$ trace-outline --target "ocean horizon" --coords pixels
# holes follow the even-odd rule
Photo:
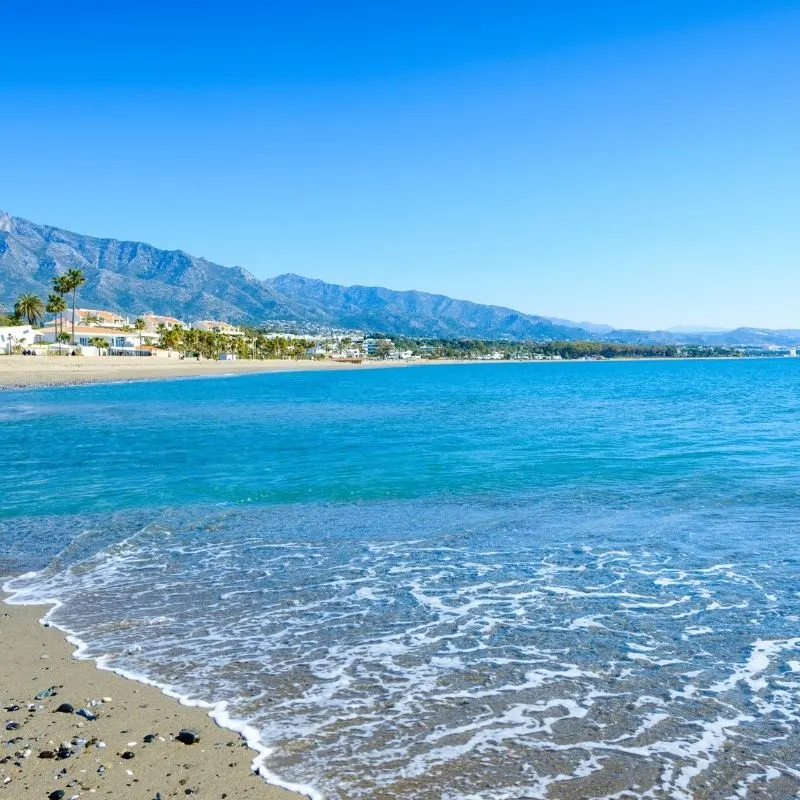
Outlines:
[[[220,722],[244,734],[273,780],[319,797],[502,800],[506,798],[789,798],[800,792],[800,594],[797,590],[800,524],[800,362],[766,360],[638,361],[453,366],[431,369],[285,373],[5,392],[0,413],[7,469],[0,503],[1,571],[14,603],[55,602],[48,619],[80,642],[80,656],[210,707]]]

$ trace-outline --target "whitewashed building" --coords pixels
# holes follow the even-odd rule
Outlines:
[[[207,320],[202,320],[193,322],[192,327],[197,330],[214,332],[232,336],[243,336],[244,334],[239,328],[223,321]]]
[[[34,344],[35,340],[35,330],[29,325],[21,325],[17,326],[0,326],[0,353],[7,354],[11,354],[15,348],[19,346],[24,347]]]
[[[133,355],[145,351],[150,354],[149,348],[153,346],[160,336],[156,332],[136,331],[124,332],[120,329],[114,328],[106,328],[92,325],[88,326],[75,325],[75,343],[85,354],[90,355],[96,354],[92,340],[103,339],[110,354],[119,355]],[[56,328],[51,325],[36,331],[36,341],[44,343],[54,343],[57,337]],[[65,326],[64,332],[71,336],[71,326]]]

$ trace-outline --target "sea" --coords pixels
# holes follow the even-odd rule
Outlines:
[[[258,752],[256,762],[268,780],[329,800],[503,800],[513,798],[794,798],[800,787],[800,359],[475,364],[329,372],[302,372],[13,391],[0,394],[0,569],[13,603],[53,602],[48,619],[79,645],[78,655],[203,706],[222,724],[242,733]]]

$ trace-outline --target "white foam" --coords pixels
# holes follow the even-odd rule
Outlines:
[[[61,601],[55,599],[35,598],[30,591],[26,598],[24,590],[15,594],[14,585],[16,578],[4,583],[2,589],[8,596],[3,601],[10,605],[50,605],[49,609],[39,620],[41,624],[56,628],[65,634],[65,638],[74,648],[73,657],[78,660],[94,661],[97,669],[111,672],[123,678],[154,687],[167,696],[178,701],[181,705],[205,709],[217,725],[238,734],[256,754],[251,764],[252,770],[263,778],[266,783],[306,796],[311,800],[324,800],[324,796],[314,788],[309,786],[285,781],[267,768],[266,762],[271,752],[260,740],[258,731],[244,721],[233,718],[228,714],[226,702],[209,703],[178,692],[168,685],[153,680],[143,674],[113,666],[105,656],[94,658],[88,655],[88,644],[77,636],[75,632],[51,620],[51,616],[62,606]],[[29,580],[37,576],[38,572],[28,572],[17,578]]]
[[[784,650],[797,648],[800,643],[800,637],[788,639],[778,640],[758,640],[753,644],[750,656],[744,664],[736,666],[731,676],[710,686],[709,691],[719,693],[729,691],[742,682],[746,683],[753,692],[762,691],[767,685],[767,679],[760,675],[770,667],[771,658]]]

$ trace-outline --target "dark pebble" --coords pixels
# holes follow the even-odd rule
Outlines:
[[[62,703],[56,710],[56,712],[61,713],[66,713],[70,714],[74,712],[74,707],[68,703]]]
[[[90,711],[86,709],[80,709],[75,713],[78,715],[89,721],[93,721],[97,719],[96,715]]]
[[[6,730],[9,731],[16,730],[20,728],[21,724],[17,722],[9,722],[6,726]]]
[[[199,742],[200,737],[196,730],[192,729],[181,729],[176,738],[177,740],[185,744],[190,745]]]
[[[17,705],[12,705],[5,707],[4,711],[11,713],[18,711],[21,708]]]
[[[60,800],[65,797],[65,792],[59,789],[54,791],[48,796],[49,800]]]
[[[51,759],[55,757],[55,753],[50,750],[42,750],[38,755],[39,758],[44,759]]]
[[[153,733],[149,734],[146,734],[143,738],[143,742],[147,743],[151,743],[155,741],[157,734],[151,734]]]
[[[129,751],[126,751],[122,753],[121,757],[126,760],[134,759],[135,755],[133,752]]]

